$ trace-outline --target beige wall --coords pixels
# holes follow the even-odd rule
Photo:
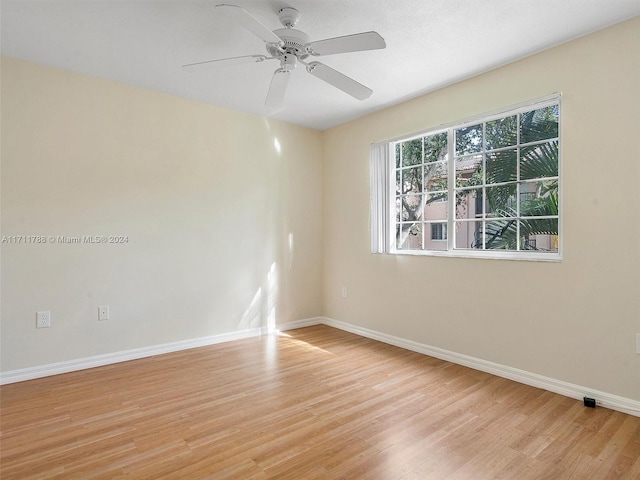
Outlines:
[[[128,235],[129,243],[122,245],[2,245],[2,371],[241,330],[266,324],[273,295],[278,323],[320,315],[640,401],[640,355],[635,355],[635,336],[640,330],[640,221],[635,193],[640,172],[635,143],[640,127],[640,19],[633,20],[322,133],[156,93],[7,58],[2,59],[2,124],[1,207],[3,235]],[[369,254],[369,144],[554,93],[563,92],[564,261],[557,263],[381,255]],[[35,330],[35,311],[52,310],[53,328]],[[97,322],[97,306],[109,304],[111,320]],[[348,299],[340,298],[340,287],[348,287]],[[269,282],[269,270],[275,265],[275,282]],[[283,148],[280,155],[274,147],[275,138]]]
[[[640,401],[640,355],[635,354],[635,335],[640,332],[640,221],[636,195],[640,174],[636,142],[640,131],[640,17],[366,117],[324,132],[324,309],[328,317],[378,331]],[[564,260],[558,263],[431,257],[376,255],[369,253],[369,144],[393,138],[562,91],[562,156]],[[348,288],[348,299],[339,296],[342,285]]]
[[[153,92],[2,57],[2,235],[127,235],[128,244],[2,244],[2,372],[33,366],[229,332],[266,325],[273,305],[275,320],[279,323],[321,315],[322,138],[319,132]],[[35,311],[51,310],[53,328],[35,330]],[[97,306],[110,305],[111,320],[97,322]],[[281,147],[281,155],[274,146],[276,138]]]

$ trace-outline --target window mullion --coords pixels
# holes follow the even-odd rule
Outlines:
[[[488,201],[487,192],[487,182],[486,178],[487,170],[487,165],[486,142],[485,144],[486,136],[486,122],[482,122],[482,147],[481,149],[483,173],[482,178],[482,251],[486,250],[486,236],[487,214],[486,209]]]
[[[481,214],[481,228],[482,248],[483,252],[486,248],[486,236],[485,234],[487,221],[486,223],[487,214],[486,209],[488,201],[487,199],[486,176],[486,155],[482,154],[482,164],[483,174],[482,172],[481,203],[482,207]]]
[[[420,166],[419,164],[420,172],[420,181],[421,185],[420,196],[420,209],[417,213],[416,223],[413,223],[420,228],[421,246],[420,250],[425,251],[425,231],[426,199],[425,170],[425,160],[424,137],[420,138],[421,149]]]
[[[448,169],[448,203],[447,226],[447,251],[451,251],[454,250],[456,233],[455,224],[456,183],[455,158],[454,159],[455,147],[454,128],[449,128],[447,131],[447,147]]]
[[[520,228],[521,224],[520,220],[521,214],[521,184],[520,161],[521,149],[520,140],[521,142],[520,133],[521,112],[517,114],[516,131],[516,146],[517,144],[516,153],[516,193],[516,214],[517,218],[516,223],[516,250],[518,251],[522,250]]]

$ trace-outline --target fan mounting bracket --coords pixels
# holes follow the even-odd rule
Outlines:
[[[294,8],[290,7],[284,7],[278,11],[278,16],[281,23],[285,28],[293,28],[298,22],[300,18],[300,12]]]

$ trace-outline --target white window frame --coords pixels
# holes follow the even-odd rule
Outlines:
[[[388,188],[386,199],[389,203],[386,207],[387,217],[385,226],[387,230],[387,250],[375,252],[400,255],[440,256],[457,257],[519,260],[536,261],[562,261],[563,234],[562,165],[562,117],[561,94],[557,93],[542,98],[473,117],[391,140],[387,141],[389,158],[387,164],[389,169],[387,178]],[[469,249],[455,249],[455,174],[455,144],[454,133],[456,129],[546,107],[557,104],[559,110],[558,125],[558,236],[557,234],[558,248],[557,252],[545,252],[533,250]],[[448,131],[448,216],[446,221],[447,229],[447,250],[418,250],[398,249],[396,245],[396,232],[395,177],[396,173],[395,156],[395,144]],[[519,140],[516,145],[521,146]],[[426,238],[426,232],[422,233]]]

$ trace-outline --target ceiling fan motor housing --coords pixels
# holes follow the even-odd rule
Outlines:
[[[283,52],[289,54],[293,55],[301,59],[307,58],[308,54],[306,50],[305,45],[309,43],[309,36],[304,32],[291,28],[284,28],[273,31],[280,38],[281,38],[284,44],[280,46],[277,45],[267,44],[267,50],[270,55],[274,57],[279,57]]]

